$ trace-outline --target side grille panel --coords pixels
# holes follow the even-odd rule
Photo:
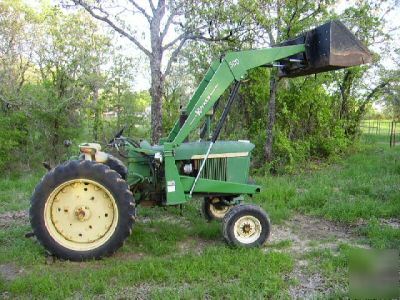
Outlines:
[[[225,181],[227,180],[227,158],[210,158],[208,159],[207,159],[204,167],[200,176],[200,178],[216,180]],[[194,161],[194,168],[195,170],[199,170],[202,162],[202,159],[197,159],[195,160]]]

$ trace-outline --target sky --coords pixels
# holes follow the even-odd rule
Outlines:
[[[133,90],[138,91],[149,89],[150,85],[150,79],[148,62],[144,54],[126,38],[115,34],[115,44],[121,45],[123,54],[136,58],[136,64],[137,72],[132,87]],[[148,31],[148,22],[144,17],[138,14],[133,17],[131,14],[125,17],[129,25],[137,31],[137,34],[142,44],[149,48],[150,41],[147,33]],[[400,2],[397,7],[385,16],[389,27],[400,27]],[[389,68],[394,68],[394,64],[384,47],[382,50],[382,45],[371,46],[371,50],[382,54],[384,64]],[[337,13],[343,12],[346,8],[355,4],[358,0],[338,0],[336,3],[334,8]],[[166,43],[176,37],[176,35],[173,28],[171,28],[166,37]],[[396,34],[397,38],[394,39],[394,43],[397,43],[396,47],[400,49],[400,30],[397,30]],[[27,0],[25,1],[33,6],[40,6],[40,0]],[[109,26],[99,21],[100,26],[106,31],[110,31]],[[146,7],[147,1],[143,0],[138,1],[148,12],[150,8]],[[59,4],[60,1],[54,0],[48,0],[53,4]],[[386,2],[382,0],[382,8],[385,8]],[[121,3],[126,0],[117,0],[116,3],[120,2]],[[115,10],[115,14],[119,13],[119,11]]]
[[[141,58],[141,66],[138,71],[136,79],[133,88],[135,90],[142,90],[150,88],[150,78],[146,59],[143,54],[139,50],[132,46],[132,43],[125,38],[121,37],[119,41],[130,55],[134,55]],[[147,25],[147,21],[142,17],[138,16],[135,18],[131,18],[130,22],[133,28],[138,28],[138,32],[142,31],[142,43],[149,46],[149,39],[146,35]],[[389,27],[400,27],[400,4],[385,17],[388,22]],[[343,12],[346,8],[355,4],[358,0],[338,0],[336,3],[334,8],[337,13]],[[383,60],[387,67],[391,68],[395,67],[389,55],[383,55]],[[385,53],[385,49],[381,49],[382,45],[377,45],[376,47],[372,46],[370,50],[380,53]],[[172,28],[169,32],[166,38],[167,40],[172,40],[176,35]],[[397,38],[393,39],[396,44],[400,39],[400,30],[397,30]],[[382,1],[382,7],[385,7],[385,1]],[[143,0],[138,2],[148,3]],[[400,44],[396,46],[399,48]],[[149,10],[149,7],[145,8]]]

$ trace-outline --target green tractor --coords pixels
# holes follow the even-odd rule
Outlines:
[[[88,143],[80,145],[81,155],[51,169],[36,187],[31,200],[30,219],[34,234],[38,240],[52,255],[68,260],[83,260],[102,257],[114,253],[131,233],[131,229],[135,220],[137,206],[180,206],[195,197],[203,197],[203,212],[207,219],[221,220],[223,236],[227,243],[233,246],[253,247],[263,245],[269,237],[271,227],[269,218],[262,208],[252,204],[241,204],[243,195],[253,195],[260,192],[260,186],[249,183],[250,156],[254,145],[247,140],[231,141],[219,141],[218,137],[243,79],[248,70],[258,67],[279,67],[280,76],[292,77],[338,69],[370,62],[371,56],[367,48],[362,45],[340,21],[332,21],[316,28],[295,39],[270,48],[227,53],[219,59],[214,61],[175,124],[169,135],[161,140],[159,145],[151,145],[146,140],[139,141],[123,136],[123,130],[117,133],[108,146],[125,149],[127,156],[127,168],[121,161],[102,151],[100,144]],[[211,133],[211,125],[213,106],[233,82],[231,93],[220,118]],[[200,141],[187,142],[189,134],[201,125]]]

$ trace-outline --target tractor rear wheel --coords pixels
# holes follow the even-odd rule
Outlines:
[[[127,184],[116,171],[112,170],[106,165],[89,161],[78,161],[74,160],[58,166],[46,174],[37,186],[31,199],[30,220],[33,231],[39,241],[51,254],[63,259],[78,261],[95,258],[97,259],[111,254],[121,247],[125,239],[130,235],[135,213],[134,199]]]
[[[249,204],[241,204],[232,208],[225,216],[223,220],[223,236],[227,243],[233,246],[250,247],[258,247],[263,245],[269,237],[270,231],[270,222],[268,216],[263,209],[258,206]]]
[[[102,164],[104,164],[108,166],[111,169],[115,171],[121,175],[122,179],[126,180],[128,171],[127,168],[121,160],[112,155],[108,153],[108,157],[107,161]],[[79,157],[79,160],[83,160],[86,158],[85,157],[82,153]]]
[[[209,198],[210,197],[205,197],[202,203],[202,212],[205,218],[209,221],[215,220],[220,221],[222,221],[227,212],[234,206],[224,204],[221,199],[217,197]]]
[[[121,175],[122,179],[126,180],[127,176],[127,168],[123,163],[122,161],[110,154],[108,154],[108,159],[104,164],[108,166],[109,166],[109,168],[115,171]]]

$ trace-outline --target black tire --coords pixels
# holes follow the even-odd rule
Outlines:
[[[125,166],[123,162],[114,156],[110,154],[108,154],[108,158],[106,162],[102,164],[108,165],[110,169],[111,169],[115,171],[121,175],[122,179],[126,180],[128,171],[126,166]],[[82,153],[79,157],[79,160],[84,160],[84,156]]]
[[[269,236],[270,232],[270,223],[269,218],[265,211],[258,206],[250,204],[241,204],[232,208],[225,216],[223,220],[223,224],[222,229],[224,238],[227,243],[232,246],[247,247],[259,247],[263,245],[267,240]],[[254,241],[249,238],[249,243],[239,240],[237,236],[235,236],[235,228],[241,223],[237,224],[237,222],[243,217],[250,218],[254,220],[258,220],[259,224],[261,225],[261,229],[259,230],[259,234],[253,235]]]
[[[232,206],[225,205],[221,203],[217,203],[213,204],[211,198],[205,197],[203,200],[201,210],[202,208],[202,213],[206,220],[210,222],[214,220],[218,221],[222,221],[225,215],[230,209]]]
[[[128,171],[127,168],[122,161],[110,154],[108,154],[108,159],[104,164],[108,166],[109,166],[109,168],[115,171],[121,175],[122,179],[126,180]]]
[[[36,187],[31,199],[30,216],[30,222],[34,233],[38,240],[49,253],[60,258],[69,260],[78,261],[86,260],[95,258],[96,259],[110,255],[122,246],[126,238],[130,235],[135,215],[135,207],[133,195],[130,191],[128,186],[118,173],[111,169],[106,165],[89,161],[81,161],[73,160],[58,166],[47,173]],[[76,179],[87,179],[102,185],[114,198],[118,215],[118,220],[116,224],[111,236],[102,244],[96,248],[85,251],[79,251],[64,247],[52,237],[45,223],[45,204],[53,190],[66,182]]]

